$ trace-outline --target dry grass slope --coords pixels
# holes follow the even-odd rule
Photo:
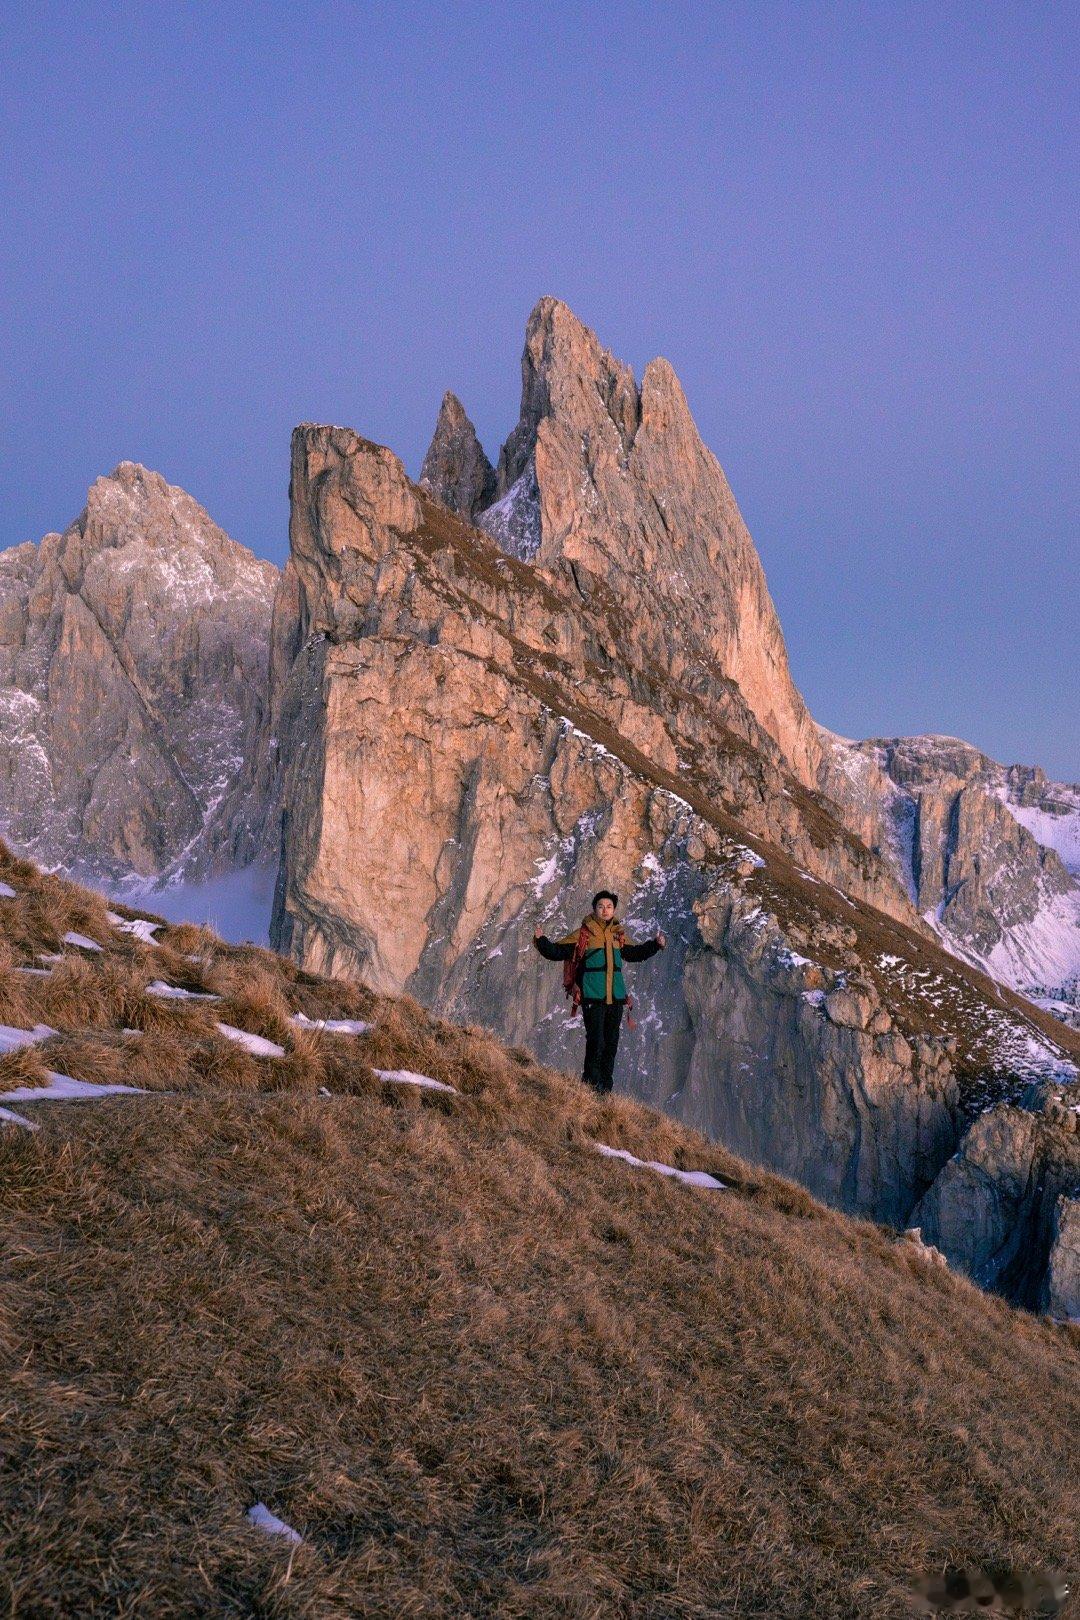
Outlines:
[[[2,1021],[60,1031],[4,1072],[6,1089],[48,1069],[141,1086],[150,1094],[84,1104],[30,1103],[39,1132],[0,1127],[0,1217],[6,1274],[0,1312],[5,1398],[0,1443],[0,1592],[6,1612],[23,1616],[366,1616],[897,1617],[912,1613],[905,1578],[952,1563],[1020,1569],[1077,1562],[1080,1334],[1021,1313],[926,1262],[889,1231],[843,1217],[637,1104],[599,1100],[483,1032],[440,1023],[415,1004],[312,978],[265,950],[229,948],[204,930],[162,927],[152,948],[112,928],[98,899],[0,853],[0,875],[18,894],[0,903]],[[592,1140],[723,1177],[729,1190],[709,1193],[600,1157]],[[18,972],[72,928],[100,942],[101,953],[71,951],[48,977]],[[297,1548],[248,1527],[244,1512],[260,1500],[304,1535]],[[215,1030],[221,1019],[284,1045],[284,1059],[256,1059]],[[296,1012],[371,1020],[363,1039],[297,1028]],[[380,1084],[374,1068],[415,1070],[454,1085],[459,1095]],[[154,978],[223,998],[168,1002],[146,993]]]

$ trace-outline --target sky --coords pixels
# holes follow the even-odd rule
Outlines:
[[[0,419],[0,547],[64,527],[81,509],[88,483],[123,459],[139,460],[190,491],[231,535],[279,563],[287,552],[288,435],[299,420],[342,422],[392,447],[416,476],[446,387],[460,394],[492,458],[517,417],[524,322],[540,295],[562,297],[637,374],[658,353],[675,365],[702,435],[725,469],[760,552],[785,631],[794,675],[818,721],[850,737],[933,731],[963,736],[1004,761],[1038,762],[1058,778],[1080,781],[1080,551],[1077,492],[1077,11],[1055,0],[861,3],[359,4],[355,3],[17,4],[0,3]]]

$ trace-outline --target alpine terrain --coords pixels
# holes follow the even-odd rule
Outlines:
[[[551,1069],[577,1071],[582,1034],[531,944],[533,927],[574,928],[599,886],[618,891],[632,932],[663,929],[670,943],[641,979],[619,1063],[621,1085],[639,1101],[849,1213],[920,1231],[955,1269],[1033,1309],[1080,1316],[1080,1035],[1068,1022],[1077,996],[1080,793],[943,737],[850,743],[816,725],[795,685],[761,565],[720,465],[701,440],[672,367],[655,359],[638,381],[560,301],[543,298],[527,322],[519,419],[493,462],[458,399],[448,392],[417,483],[391,451],[344,427],[302,424],[292,436],[290,558],[280,575],[226,538],[188,496],[127,462],[92,488],[86,512],[66,533],[0,556],[4,829],[14,851],[87,878],[221,871],[272,852],[279,865],[271,940],[303,972],[414,1000],[437,1017],[487,1030]]]
[[[0,1223],[6,1267],[0,1321],[5,1400],[0,1457],[0,1602],[14,1616],[314,1616],[729,1617],[898,1620],[948,1585],[1061,1613],[1079,1513],[1080,1329],[1021,1311],[960,1278],[923,1239],[848,1216],[637,1101],[597,1095],[479,1027],[445,1021],[410,998],[314,975],[288,959],[105,900],[0,848]]]

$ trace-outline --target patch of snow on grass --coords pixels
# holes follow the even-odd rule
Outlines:
[[[27,1119],[15,1111],[0,1106],[0,1122],[13,1124],[33,1132],[37,1132],[40,1128],[38,1124]]]
[[[246,1517],[252,1525],[267,1534],[280,1536],[294,1544],[300,1544],[303,1539],[296,1530],[271,1512],[263,1503],[259,1502],[247,1510]]]
[[[75,931],[69,931],[63,935],[63,942],[81,949],[97,952],[102,952],[102,946],[92,939]]]
[[[7,898],[17,898],[17,891],[5,882],[0,882],[0,897]]]
[[[100,1084],[82,1081],[66,1075],[50,1071],[48,1084],[44,1086],[16,1088],[1,1094],[6,1101],[32,1102],[51,1100],[83,1101],[118,1094],[147,1095],[143,1089],[121,1084]]]
[[[718,1178],[704,1171],[685,1171],[657,1161],[643,1161],[625,1150],[612,1147],[595,1140],[592,1145],[595,1149],[606,1157],[617,1158],[637,1167],[647,1168],[659,1174],[682,1181],[686,1184],[713,1189],[725,1189],[727,1185]]]
[[[1024,1080],[1049,1080],[1057,1083],[1072,1084],[1078,1079],[1078,1066],[1046,1038],[1022,1022],[992,1009],[987,1016],[995,1060],[1004,1068],[1011,1069]]]
[[[125,919],[110,910],[106,915],[108,920],[117,930],[131,935],[147,945],[157,946],[158,942],[152,936],[163,924],[144,918]]]
[[[283,1058],[286,1050],[277,1043],[253,1033],[242,1030],[222,1022],[216,1022],[216,1028],[223,1035],[241,1046],[252,1055],[269,1058]]]
[[[8,1052],[49,1039],[57,1034],[56,1030],[44,1025],[36,1025],[30,1030],[0,1024],[0,1053]]]
[[[346,1034],[358,1036],[368,1033],[373,1026],[369,1022],[353,1019],[311,1019],[302,1013],[295,1013],[289,1021],[301,1028],[313,1029],[335,1034]]]
[[[217,1001],[221,999],[217,994],[191,991],[170,985],[160,980],[154,980],[146,988],[146,993],[166,999],[175,999],[179,1000],[196,999],[211,1001]]]
[[[373,1072],[383,1081],[387,1083],[416,1085],[420,1087],[458,1094],[457,1088],[427,1076],[417,1074],[411,1071],[387,1071],[376,1068]]]

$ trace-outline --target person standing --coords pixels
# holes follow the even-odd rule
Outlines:
[[[618,895],[603,889],[593,896],[592,909],[577,930],[553,942],[536,925],[533,944],[545,959],[564,962],[564,987],[572,998],[575,1010],[580,1004],[587,1038],[582,1079],[601,1095],[612,1092],[615,1066],[622,1018],[629,1001],[623,975],[623,963],[642,962],[666,947],[666,936],[660,931],[651,939],[636,944],[630,941],[616,915]]]

